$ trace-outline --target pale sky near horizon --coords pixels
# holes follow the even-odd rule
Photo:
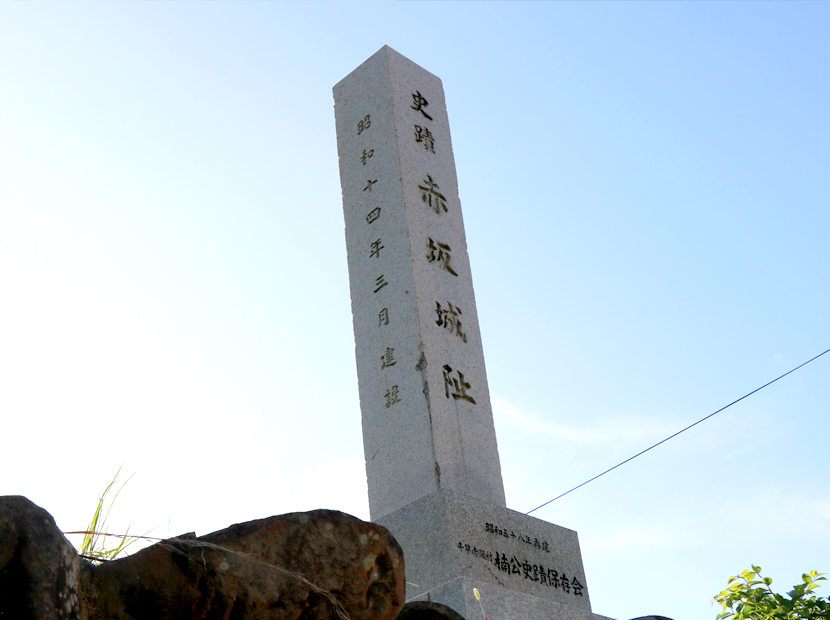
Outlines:
[[[86,527],[98,496],[120,466],[127,483],[112,514],[112,528],[161,536],[215,531],[232,523],[298,510],[334,508],[368,519],[368,512],[331,87],[386,43],[444,82],[508,507],[526,512],[745,394],[830,347],[830,209],[830,73],[830,5],[823,3],[509,3],[275,2],[267,3],[0,4],[0,494],[23,494],[51,512],[64,531]],[[830,572],[830,354],[606,476],[533,514],[578,532],[593,611],[621,620],[654,613],[680,620],[715,619],[711,598],[750,563],[760,564],[784,593],[809,569]]]

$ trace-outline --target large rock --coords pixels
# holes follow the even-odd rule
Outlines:
[[[66,540],[50,514],[24,497],[18,496],[2,496],[0,500],[0,620],[77,620],[79,616],[77,585],[79,570],[79,559],[73,546]]]
[[[82,576],[82,597],[91,619],[124,620],[296,620],[301,619],[336,620],[338,608],[352,620],[393,620],[403,606],[405,591],[403,556],[399,546],[385,529],[336,511],[320,510],[307,513],[294,513],[236,525],[203,537],[159,543],[130,557],[94,567],[85,566]]]
[[[0,599],[15,599],[0,611],[0,619],[31,620],[278,620],[394,620],[403,606],[405,593],[404,566],[401,548],[384,528],[335,511],[321,510],[305,513],[295,513],[239,524],[200,538],[190,535],[163,541],[126,558],[94,566],[83,561],[79,573],[66,569],[68,556],[77,568],[77,557],[55,542],[59,540],[68,545],[49,515],[23,498],[14,498],[27,504],[29,511],[47,518],[50,528],[26,529],[25,520],[4,518],[4,501],[0,503]],[[19,584],[29,579],[33,585],[24,597],[18,596]],[[27,563],[20,565],[21,552],[6,550],[28,549]]]

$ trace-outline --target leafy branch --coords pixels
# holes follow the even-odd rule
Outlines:
[[[815,595],[813,591],[821,585],[817,582],[825,580],[824,574],[813,571],[802,575],[803,583],[795,585],[788,594],[789,598],[774,592],[770,587],[772,579],[761,575],[761,567],[751,565],[752,570],[746,570],[738,576],[730,577],[727,588],[714,597],[714,601],[722,606],[723,612],[717,616],[717,620],[830,620],[830,600]]]

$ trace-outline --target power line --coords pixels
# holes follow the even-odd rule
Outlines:
[[[668,437],[610,468],[569,490],[525,513],[529,514],[547,505],[606,474],[662,444],[739,402],[803,367],[824,355],[830,351],[830,349],[828,349],[816,356],[743,396],[723,407],[688,426]]]

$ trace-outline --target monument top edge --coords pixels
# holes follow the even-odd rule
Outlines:
[[[418,509],[425,504],[439,502],[452,506],[463,505],[475,511],[483,514],[490,513],[502,517],[508,517],[513,520],[526,523],[533,523],[538,527],[546,529],[553,528],[577,537],[578,532],[571,528],[553,523],[544,519],[512,509],[503,504],[498,504],[459,491],[443,488],[413,500],[410,504],[386,514],[375,517],[371,521],[381,523],[391,515],[400,511],[411,511],[416,503]]]
[[[333,88],[333,92],[337,92],[340,87],[351,78],[362,70],[367,66],[384,58],[388,64],[394,62],[402,62],[408,64],[432,76],[440,82],[440,78],[392,48],[388,45],[383,45],[380,49],[362,63],[336,84]]]

